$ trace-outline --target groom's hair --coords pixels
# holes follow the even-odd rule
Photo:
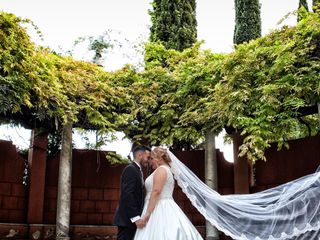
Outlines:
[[[143,145],[139,145],[135,147],[132,152],[133,152],[133,157],[135,158],[137,153],[140,152],[150,151],[151,153],[151,148]]]

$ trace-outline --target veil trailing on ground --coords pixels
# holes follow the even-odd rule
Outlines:
[[[296,180],[262,192],[252,194],[232,195],[221,195],[207,186],[171,152],[168,150],[169,157],[171,158],[171,169],[178,184],[186,195],[201,214],[215,227],[226,234],[235,239],[248,240],[265,240],[288,239],[305,240],[320,239],[320,171],[306,176]]]

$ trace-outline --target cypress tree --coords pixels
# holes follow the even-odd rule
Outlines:
[[[306,11],[308,11],[308,7],[307,0],[299,0],[299,5],[298,9],[299,11],[301,7],[304,7]],[[299,22],[302,18],[301,13],[298,11],[297,21]]]
[[[313,7],[313,11],[315,12],[319,12],[319,7],[320,9],[319,3],[320,5],[320,0],[313,0],[312,3]]]
[[[150,41],[155,42],[160,41],[166,48],[181,51],[186,48],[191,47],[193,43],[195,43],[197,39],[197,33],[196,8],[196,4],[195,0],[154,0],[153,5],[153,11],[150,11],[152,25],[150,29],[151,30]]]
[[[302,6],[303,7],[308,11],[308,7],[307,0],[299,0],[299,10]],[[312,1],[315,2],[315,1],[316,0]]]
[[[234,40],[234,44],[240,44],[259,37],[261,36],[261,22],[260,5],[259,0],[235,0],[235,19]]]

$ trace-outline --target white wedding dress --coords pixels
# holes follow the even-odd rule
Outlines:
[[[174,188],[174,179],[170,167],[161,165],[163,166],[159,166],[165,168],[167,172],[167,179],[164,186],[159,199],[152,213],[146,226],[141,229],[137,229],[134,240],[203,240],[203,239],[197,230],[193,225],[174,200],[172,196]],[[147,208],[151,193],[153,185],[153,180],[154,172],[146,179],[145,184],[147,194],[146,195],[144,207],[142,217],[145,213]]]

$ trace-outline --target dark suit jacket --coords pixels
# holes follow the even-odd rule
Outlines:
[[[135,224],[131,222],[131,218],[141,215],[143,209],[144,199],[144,189],[143,180],[140,171],[139,166],[134,162],[125,167],[122,173],[121,177],[120,196],[119,205],[116,211],[114,220],[114,224],[118,226],[125,227],[136,228]]]

